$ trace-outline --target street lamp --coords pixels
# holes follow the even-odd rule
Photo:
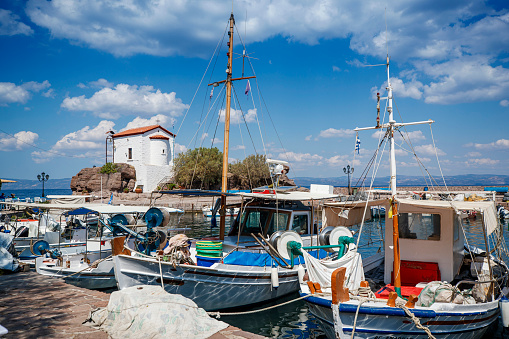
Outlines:
[[[49,175],[45,174],[45,172],[40,173],[42,174],[37,175],[38,180],[41,182],[42,182],[42,197],[45,197],[44,188],[44,183],[49,180]]]
[[[348,165],[342,169],[344,170],[344,173],[348,175],[348,193],[350,196],[351,192],[350,177],[350,174],[353,174],[354,170],[354,168],[349,165]]]

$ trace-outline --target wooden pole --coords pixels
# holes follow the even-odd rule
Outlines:
[[[394,283],[395,291],[401,298],[401,287],[400,264],[400,259],[399,238],[399,234],[398,215],[397,206],[393,198],[391,205],[392,210],[393,230],[393,244],[394,248],[393,253],[394,254],[393,269]]]
[[[230,28],[229,32],[228,53],[227,78],[226,83],[226,99],[225,122],[223,152],[222,184],[221,191],[223,194],[227,192],[228,157],[229,145],[230,114],[231,102],[232,72],[233,48],[233,39],[234,17],[232,12],[230,19]],[[226,217],[225,219],[226,205],[226,195],[222,194],[221,196],[220,223],[220,229],[219,236],[220,240],[224,240],[225,232],[225,225]]]

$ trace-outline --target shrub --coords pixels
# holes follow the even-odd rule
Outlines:
[[[117,171],[117,165],[113,163],[107,163],[103,165],[100,170],[100,173],[107,174],[116,173]]]

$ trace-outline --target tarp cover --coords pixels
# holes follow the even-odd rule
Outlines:
[[[0,233],[0,269],[11,271],[16,271],[19,265],[17,259],[13,257],[13,242],[14,236],[4,233]]]
[[[336,260],[318,260],[305,251],[304,255],[306,266],[310,281],[319,283],[323,292],[331,292],[331,276],[335,269],[342,267],[346,267],[345,284],[351,292],[356,293],[360,285],[361,281],[365,280],[365,279],[361,255],[356,251],[348,251],[343,257]]]
[[[256,253],[239,251],[235,251],[228,255],[223,261],[224,264],[251,266],[265,267],[266,266],[273,267],[280,266],[280,264],[272,259],[272,257],[267,253]],[[294,265],[303,264],[305,263],[303,257],[299,256],[300,257],[294,258]],[[320,258],[324,258],[328,253],[321,249],[320,252]],[[317,256],[317,251],[310,251],[309,253],[316,258]],[[285,261],[290,264],[290,259]]]
[[[92,311],[90,317],[85,324],[107,332],[110,338],[145,338],[177,338],[196,339],[207,338],[215,333],[228,327],[226,323],[209,317],[205,310],[201,309],[191,300],[180,295],[167,293],[159,286],[151,286],[143,285],[128,288],[112,293],[107,307]]]

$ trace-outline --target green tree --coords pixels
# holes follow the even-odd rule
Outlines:
[[[175,182],[179,185],[188,188],[215,189],[219,189],[221,186],[222,160],[223,155],[218,148],[201,148],[189,150],[184,153],[180,153],[175,159],[174,169],[175,173]]]
[[[230,164],[229,169],[230,174],[229,179],[230,188],[245,189],[250,189],[270,184],[271,182],[269,169],[266,163],[266,157],[263,155],[251,155],[244,159],[243,161]]]

